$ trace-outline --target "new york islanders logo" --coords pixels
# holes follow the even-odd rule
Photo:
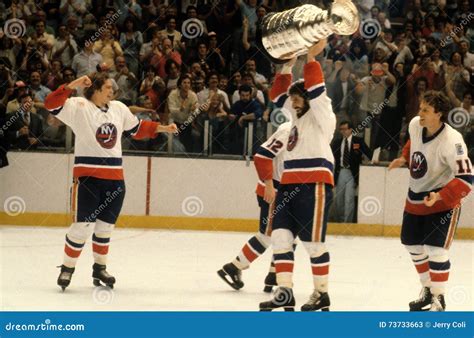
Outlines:
[[[99,144],[104,148],[106,149],[110,149],[114,147],[117,141],[117,129],[114,124],[110,123],[104,123],[97,129],[96,134],[96,139]]]
[[[427,161],[423,153],[419,152],[414,152],[411,159],[410,169],[410,173],[412,178],[417,179],[422,178],[426,173],[428,169]]]
[[[288,141],[287,148],[288,151],[292,151],[296,145],[298,141],[298,130],[296,126],[294,126],[291,131],[289,137]]]

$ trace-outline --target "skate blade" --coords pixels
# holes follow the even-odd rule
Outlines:
[[[97,287],[110,287],[108,288],[112,289],[114,288],[114,284],[110,284],[100,283],[102,282],[98,279],[94,278],[93,281],[93,285]]]
[[[240,290],[243,286],[244,285],[240,286],[238,285],[232,281],[230,281],[226,278],[228,277],[227,273],[223,270],[222,269],[218,271],[217,272],[217,273],[222,280],[223,280],[230,286],[234,289],[236,290]]]
[[[273,286],[271,285],[265,285],[264,289],[262,290],[266,293],[271,293],[273,289]]]

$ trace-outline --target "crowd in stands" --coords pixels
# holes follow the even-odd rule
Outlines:
[[[116,99],[125,103],[142,119],[176,123],[180,132],[171,142],[174,152],[199,153],[203,151],[207,120],[212,131],[211,143],[215,154],[243,154],[245,130],[252,121],[255,145],[265,139],[267,124],[272,123],[273,104],[269,101],[268,92],[278,67],[270,61],[258,45],[257,34],[263,18],[269,12],[280,11],[300,5],[305,1],[244,0],[8,0],[0,2],[0,98],[0,150],[15,149],[29,150],[48,147],[64,147],[67,129],[53,121],[43,104],[45,97],[59,86],[81,76],[99,72],[107,72],[113,81]],[[450,99],[454,110],[452,122],[464,136],[472,157],[474,150],[474,110],[472,101],[474,62],[474,5],[467,0],[355,0],[361,19],[361,28],[351,36],[330,35],[324,57],[319,60],[323,66],[328,94],[331,98],[338,122],[349,121],[354,133],[364,137],[371,150],[381,148],[390,160],[398,154],[407,137],[407,124],[417,113],[420,99],[425,91],[432,89],[443,91]],[[124,149],[158,151],[166,148],[168,140],[163,137],[155,140],[138,141],[124,140]],[[322,8],[328,7],[331,1],[306,1]],[[293,76],[302,77],[303,57]]]

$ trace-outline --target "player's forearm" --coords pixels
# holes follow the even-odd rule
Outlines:
[[[68,98],[72,92],[72,89],[69,89],[67,85],[63,85],[58,88],[58,89],[51,93],[47,96],[44,102],[44,107],[48,110],[54,110],[63,106]]]
[[[160,123],[151,121],[141,120],[137,131],[133,136],[132,134],[132,138],[138,140],[146,138],[154,138],[159,131]]]
[[[314,86],[319,84],[324,83],[324,77],[322,68],[319,62],[317,61],[311,61],[304,66],[304,77],[305,89],[309,89]]]
[[[403,157],[408,165],[409,165],[410,155],[410,148],[411,142],[409,139],[403,148],[402,151],[402,159]]]
[[[439,191],[439,195],[441,199],[445,201],[448,205],[456,202],[465,197],[471,192],[472,188],[472,176],[467,176],[461,179],[457,177],[453,179],[444,187]]]
[[[280,73],[282,74],[277,74],[273,85],[270,91],[270,99],[273,101],[277,99],[278,97],[286,92],[290,86],[292,81],[292,75],[290,74],[286,74]]]

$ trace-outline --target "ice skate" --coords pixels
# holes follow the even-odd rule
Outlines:
[[[57,284],[62,288],[62,291],[65,291],[66,287],[68,287],[71,281],[72,276],[73,272],[74,274],[75,268],[70,268],[63,265],[61,265],[61,271],[59,276],[57,280]]]
[[[102,265],[95,263],[93,266],[93,275],[92,273],[93,280],[93,284],[96,286],[103,286],[103,284],[111,288],[113,288],[116,281],[114,276],[111,276],[106,270],[106,265]]]
[[[313,293],[310,297],[306,304],[305,304],[301,307],[301,311],[319,311],[317,310],[325,311],[329,311],[330,309],[330,300],[329,296],[327,292],[319,292],[315,289]]]
[[[271,311],[275,309],[282,308],[287,312],[294,311],[295,301],[292,290],[291,288],[283,287],[279,287],[276,291],[272,300],[260,303],[259,307],[261,311]]]
[[[242,282],[241,275],[242,275],[241,270],[236,267],[233,263],[229,263],[224,265],[222,269],[217,272],[220,277],[229,285],[234,289],[237,290],[241,289],[244,285],[243,280]]]

